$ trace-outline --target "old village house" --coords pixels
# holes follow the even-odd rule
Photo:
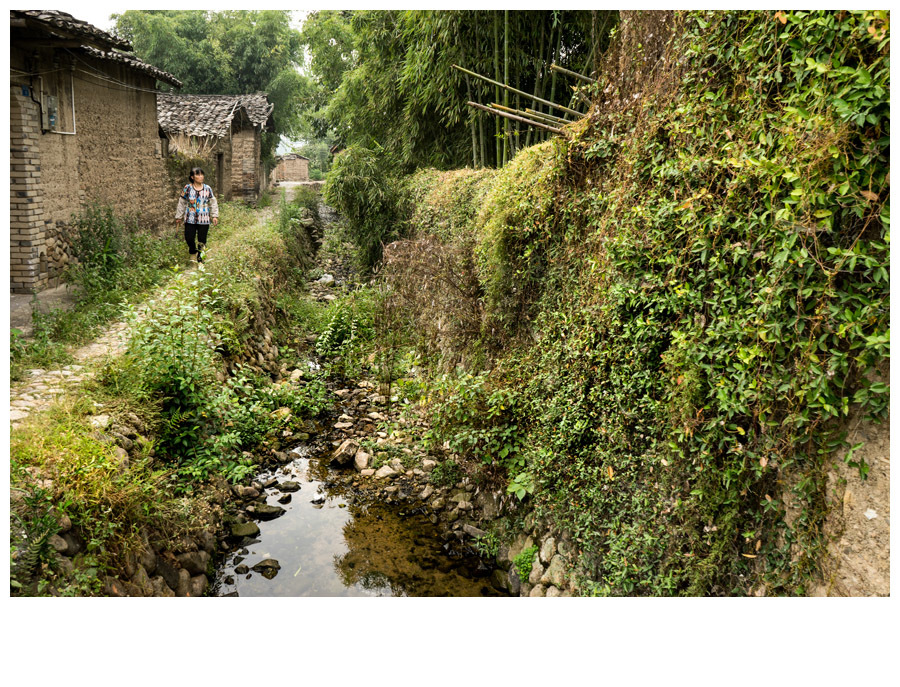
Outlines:
[[[172,213],[169,185],[157,120],[156,81],[180,87],[182,83],[173,76],[120,51],[132,50],[129,43],[62,12],[41,10],[11,10],[10,15],[10,265],[12,293],[29,293],[42,290],[70,261],[69,224],[84,203],[94,201],[112,206],[116,212],[136,214],[142,227],[157,228],[170,221]]]
[[[213,188],[223,199],[256,202],[261,192],[267,188],[269,176],[261,160],[262,133],[273,129],[272,112],[274,105],[269,103],[265,92],[248,95],[160,95],[158,99],[160,129],[168,139],[171,152],[207,159]]]
[[[278,182],[283,181],[291,181],[302,182],[309,181],[309,159],[296,153],[290,153],[276,158],[277,163],[274,172],[274,180]]]

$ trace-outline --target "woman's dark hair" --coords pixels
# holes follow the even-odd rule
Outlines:
[[[205,176],[205,173],[202,168],[198,167],[194,167],[190,169],[189,179],[193,183],[195,174],[200,174]]]

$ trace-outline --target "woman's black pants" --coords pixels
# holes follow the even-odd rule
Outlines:
[[[184,234],[189,250],[190,255],[195,255],[198,251],[197,244],[204,248],[207,240],[209,224],[200,224],[184,223]]]

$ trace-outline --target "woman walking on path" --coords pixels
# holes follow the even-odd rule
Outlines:
[[[193,167],[190,172],[190,183],[184,187],[178,201],[175,220],[177,225],[184,222],[184,233],[191,259],[197,262],[202,262],[210,223],[218,225],[218,204],[211,187],[203,183],[204,173],[201,167]]]

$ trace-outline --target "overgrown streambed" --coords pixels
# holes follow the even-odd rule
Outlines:
[[[387,504],[379,501],[375,489],[359,481],[355,472],[329,468],[327,451],[320,453],[315,445],[304,443],[291,450],[287,464],[261,472],[255,480],[264,487],[266,506],[285,509],[255,518],[261,533],[238,542],[218,567],[211,594],[219,596],[497,596],[506,594],[490,585],[492,571],[469,545],[450,535],[444,535],[430,520],[424,506],[415,504]]]

